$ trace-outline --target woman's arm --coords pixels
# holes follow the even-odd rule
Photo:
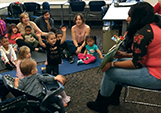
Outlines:
[[[152,30],[153,31],[150,25],[147,25],[145,26],[135,33],[133,44],[133,58],[132,60],[122,61],[113,62],[113,63],[111,62],[107,63],[102,69],[102,71],[107,71],[112,65],[110,64],[113,64],[114,67],[125,68],[130,68],[132,69],[137,68],[141,68],[144,64],[145,59],[146,61],[147,49],[148,45],[152,42],[153,38],[153,34]]]
[[[42,36],[45,36],[49,33],[43,32],[42,32],[34,22],[32,22],[34,27],[34,30],[39,33],[41,33]]]
[[[86,40],[86,36],[90,35],[90,27],[88,26],[86,30],[85,37],[84,36],[84,41],[81,46],[82,48],[86,45],[85,40]]]
[[[126,61],[121,61],[113,62],[113,66],[115,67],[124,68],[131,69],[135,69],[135,67],[132,61],[133,60],[128,60]],[[108,62],[101,70],[102,72],[107,71],[111,66],[112,68],[112,62]]]
[[[118,50],[116,53],[115,58],[132,58],[133,53],[132,55],[132,53],[128,53],[124,52]]]
[[[78,43],[76,39],[76,35],[74,29],[74,25],[71,29],[71,33],[73,44],[74,42],[75,47],[78,47]]]

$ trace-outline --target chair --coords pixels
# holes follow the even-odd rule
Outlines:
[[[90,9],[87,16],[87,20],[89,21],[92,16],[93,19],[91,20],[102,20],[102,16],[103,17],[101,10],[102,11],[101,7],[106,5],[105,1],[90,1],[89,3],[89,7]]]
[[[127,99],[129,95],[130,91],[130,89],[132,89],[142,91],[157,93],[161,93],[161,89],[150,89],[138,87],[125,84],[121,85],[126,88],[125,89],[123,100],[124,104],[125,102],[129,103],[138,104],[150,106],[157,107],[161,107],[161,105],[155,103],[145,102],[144,102],[140,100],[141,101],[134,100],[135,97],[132,98],[134,99],[128,99],[130,100]],[[147,99],[146,100],[147,102]]]
[[[47,2],[43,2],[42,4],[42,8],[43,10],[47,10],[50,11],[50,4]]]
[[[39,17],[40,16],[41,16],[40,8],[40,4],[39,4],[35,2],[24,2],[24,6],[26,7],[26,12],[28,12],[31,20],[33,20]]]
[[[77,1],[73,2],[70,2],[69,16],[69,25],[71,28],[71,19],[72,15],[76,15],[78,13],[83,13],[85,16],[84,10],[86,3],[83,1]]]
[[[3,111],[4,113],[8,112],[13,111],[16,113],[24,112],[25,111],[29,113],[41,113],[43,112],[48,113],[52,113],[54,111],[60,111],[61,108],[60,107],[58,108],[50,104],[47,104],[47,100],[49,99],[51,95],[55,95],[61,92],[64,88],[59,82],[55,82],[53,85],[57,86],[54,88],[49,87],[51,88],[50,92],[44,84],[41,84],[45,87],[46,95],[42,101],[41,101],[37,98],[33,96],[28,94],[24,91],[14,87],[14,78],[9,75],[4,75],[2,79],[3,79],[4,84],[9,91],[16,97],[6,101],[0,103],[0,111]]]
[[[44,10],[48,10],[50,14],[50,17],[52,17],[51,13],[50,12],[50,4],[47,2],[43,2],[42,5],[42,9]]]
[[[14,2],[10,3],[11,4],[7,7],[8,11],[8,17],[5,18],[6,23],[13,23],[17,24],[19,21],[19,17],[21,13],[25,11],[25,6],[22,4],[18,2]]]

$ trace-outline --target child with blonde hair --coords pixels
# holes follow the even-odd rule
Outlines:
[[[16,64],[16,68],[17,72],[16,76],[20,79],[24,78],[24,76],[21,71],[19,66],[22,60],[31,58],[30,48],[26,46],[21,46],[23,47],[20,47],[18,54],[18,60]]]

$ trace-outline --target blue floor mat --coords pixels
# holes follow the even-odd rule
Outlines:
[[[101,59],[99,59],[97,58],[95,62],[89,64],[85,64],[77,65],[77,63],[78,57],[75,57],[75,62],[71,64],[70,64],[68,60],[64,59],[63,58],[63,62],[64,63],[60,64],[59,68],[59,72],[61,75],[65,75],[81,71],[86,70],[92,68],[99,67],[101,63]],[[10,71],[2,73],[1,72],[2,75],[9,74],[13,77],[16,77],[16,70],[12,71]],[[46,65],[39,65],[37,66],[38,70],[38,73],[42,74],[41,71],[41,67],[43,67]]]

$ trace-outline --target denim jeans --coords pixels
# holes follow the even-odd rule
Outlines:
[[[73,53],[71,54],[75,54],[77,49],[74,44],[72,40],[66,40],[67,44],[68,43],[70,51]],[[85,48],[86,47],[83,47],[81,52],[84,52]],[[78,44],[79,48],[82,44]]]
[[[105,72],[104,73],[101,85],[101,89],[100,92],[102,96],[110,97],[109,96],[111,95],[115,88],[115,85],[121,85],[123,83],[134,86],[136,86],[144,88],[157,89],[161,89],[161,80],[156,78],[150,74],[148,69],[145,67],[144,67],[137,69],[128,69],[113,67],[115,68],[111,68]]]

